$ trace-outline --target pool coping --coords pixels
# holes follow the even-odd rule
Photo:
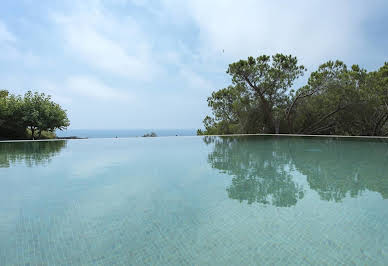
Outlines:
[[[142,137],[121,137],[117,138],[113,137],[105,138],[79,138],[75,139],[63,138],[51,139],[29,140],[0,140],[0,143],[19,142],[37,142],[48,141],[79,140],[102,139],[130,139],[134,138],[149,139],[161,138],[182,137],[227,137],[252,136],[258,136],[281,137],[296,137],[319,138],[333,138],[356,139],[365,139],[365,140],[369,139],[373,140],[374,139],[388,140],[388,136],[356,136],[334,135],[316,135],[294,134],[226,134],[222,135],[206,135],[184,136],[160,136],[148,138]]]

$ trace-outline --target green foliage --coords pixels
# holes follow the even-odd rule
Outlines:
[[[368,72],[357,65],[353,65],[349,70],[346,65],[339,61],[333,62],[329,61],[319,67],[317,71],[312,73],[305,89],[311,93],[311,95],[300,100],[298,107],[293,109],[294,115],[293,122],[297,133],[312,134],[364,135],[382,136],[388,133],[384,128],[388,119],[388,110],[385,104],[384,93],[388,88],[387,83],[382,82],[382,76],[383,68],[375,72]]]
[[[51,138],[56,137],[54,133],[56,129],[64,130],[69,125],[69,121],[67,117],[66,111],[62,109],[59,105],[52,101],[50,96],[46,96],[45,94],[33,93],[30,91],[25,94],[24,97],[11,95],[6,91],[0,91],[0,138],[30,138],[35,139],[42,138]]]
[[[0,90],[0,98],[4,98],[8,96],[9,94],[10,93],[6,90]]]
[[[298,64],[297,58],[290,55],[277,54],[271,57],[263,55],[256,58],[250,57],[246,60],[241,60],[235,63],[230,64],[227,73],[231,75],[233,84],[237,84],[246,88],[249,94],[257,100],[260,110],[262,114],[263,133],[279,133],[279,129],[282,118],[284,114],[282,111],[288,103],[288,97],[287,92],[291,87],[296,79],[304,74],[305,69],[304,66]]]
[[[8,91],[1,91],[0,96],[0,138],[21,138],[25,137],[26,128],[23,123],[22,116],[23,118],[23,113],[22,109],[23,101],[20,96],[9,95]]]
[[[57,137],[55,133],[56,132],[46,131],[41,131],[39,139],[55,139]],[[30,129],[27,129],[26,131],[26,135],[28,139],[32,139],[32,134]]]
[[[157,137],[157,134],[155,132],[152,132],[150,133],[145,134],[141,137]]]
[[[258,129],[251,126],[256,126],[256,123],[252,123],[252,119],[256,118],[255,114],[259,113],[259,103],[253,98],[251,96],[244,86],[238,85],[230,86],[221,90],[212,93],[212,96],[208,98],[208,104],[213,110],[214,119],[208,116],[203,121],[205,128],[205,132],[199,131],[196,133],[201,134],[206,134],[211,135],[220,133],[224,134],[243,133],[253,133]]]
[[[299,64],[296,57],[277,54],[271,57],[264,55],[257,58],[250,57],[229,65],[227,72],[232,78],[232,85],[228,87],[212,93],[208,100],[208,105],[212,109],[213,117],[207,116],[204,120],[205,131],[198,130],[197,135],[215,135],[245,133],[282,133],[315,134],[364,135],[381,136],[388,135],[388,63],[375,72],[368,72],[357,65],[353,65],[350,69],[341,61],[329,61],[323,64],[315,71],[311,73],[306,85],[296,90],[291,89],[295,80],[304,74],[305,68]]]

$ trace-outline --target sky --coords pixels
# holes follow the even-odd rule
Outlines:
[[[71,123],[70,129],[78,129],[201,128],[203,117],[211,112],[206,101],[211,92],[227,86],[231,81],[226,72],[228,64],[252,56],[280,53],[291,54],[298,57],[299,62],[312,71],[328,60],[340,59],[349,65],[357,64],[370,71],[375,70],[388,60],[388,0],[328,0],[322,1],[300,0],[291,1],[229,0],[109,0],[85,0],[81,1],[53,0],[26,0],[12,1],[2,0],[0,7],[0,89],[6,89],[15,94],[23,94],[30,89],[52,95],[53,99],[66,109]],[[308,77],[308,73],[298,84]]]

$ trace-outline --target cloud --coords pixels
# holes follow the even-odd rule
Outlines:
[[[114,76],[124,77],[129,79],[143,81],[151,81],[156,75],[158,71],[158,65],[152,58],[152,51],[146,36],[136,21],[129,17],[119,20],[109,14],[109,11],[98,5],[86,10],[81,7],[69,15],[53,14],[53,19],[60,27],[60,31],[65,42],[65,48],[88,64],[90,67],[105,71]]]
[[[188,68],[181,68],[180,72],[179,73],[179,79],[184,82],[183,83],[184,85],[190,89],[200,90],[204,90],[208,91],[212,86],[211,82],[197,73]]]
[[[13,4],[19,9],[14,16],[0,19],[0,61],[4,62],[0,75],[3,85],[16,93],[23,93],[29,88],[48,93],[69,111],[72,124],[79,128],[186,128],[199,127],[203,118],[209,111],[205,100],[213,90],[220,89],[230,84],[230,78],[225,72],[229,63],[251,56],[281,52],[294,54],[312,72],[318,64],[330,59],[342,59],[348,64],[358,63],[372,71],[387,59],[386,11],[388,4],[385,0],[360,1],[307,1],[219,0],[208,1],[202,0],[88,0],[71,2],[61,1],[47,1],[38,7],[22,2]]]
[[[130,95],[129,91],[122,91],[118,89],[110,87],[95,78],[87,76],[71,76],[66,80],[65,84],[65,88],[73,93],[77,94],[84,97],[86,99],[91,98],[95,98],[99,100],[108,101],[114,101],[125,102],[133,100],[134,97]]]
[[[175,1],[163,1],[165,7],[164,11],[171,12],[170,16],[178,21],[186,22],[188,17],[192,19],[193,23],[198,29],[199,35],[200,54],[203,61],[210,61],[218,58],[220,63],[245,58],[250,55],[273,54],[278,52],[289,53],[299,56],[305,64],[314,65],[328,59],[339,58],[352,59],[356,56],[360,56],[359,51],[366,47],[363,23],[385,5],[380,1],[372,1],[373,3],[361,1],[265,1],[247,0],[243,1],[223,0],[208,1],[204,0],[187,0],[185,5],[180,4],[181,10],[169,9]],[[182,13],[186,15],[182,20]]]
[[[16,37],[9,31],[5,24],[1,21],[0,22],[0,43],[7,42],[14,42],[16,41]]]
[[[39,57],[27,51],[22,51],[17,47],[20,41],[8,28],[5,23],[0,20],[0,47],[1,51],[0,55],[0,59],[9,62],[16,62],[23,66],[32,67],[37,66],[41,61]]]
[[[58,103],[68,111],[68,116],[71,122],[71,127],[76,128],[120,128],[117,124],[117,120],[122,120],[129,116],[134,114],[133,109],[139,97],[131,91],[124,88],[118,87],[113,84],[104,81],[92,75],[85,74],[83,75],[71,75],[66,77],[59,81],[56,79],[45,79],[33,78],[29,80],[22,81],[22,84],[34,84],[34,88],[39,88],[39,92],[44,92],[52,96],[54,101]]]

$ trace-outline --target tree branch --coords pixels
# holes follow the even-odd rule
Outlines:
[[[349,105],[345,105],[347,106],[341,107],[340,106],[336,108],[337,109],[333,111],[323,117],[318,121],[309,126],[304,128],[298,132],[299,134],[303,132],[305,132],[305,130],[313,128],[318,125],[325,120],[336,113],[346,108]]]

